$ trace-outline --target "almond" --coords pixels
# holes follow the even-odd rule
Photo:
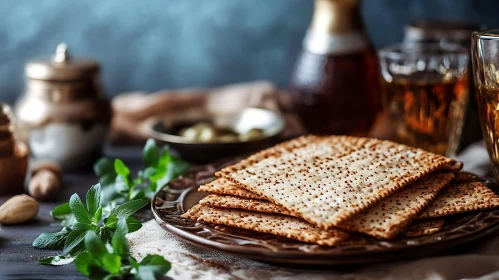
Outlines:
[[[0,206],[0,224],[14,224],[23,223],[31,220],[36,217],[39,209],[39,203],[33,198],[27,195],[23,194],[21,195],[17,195],[12,197]]]

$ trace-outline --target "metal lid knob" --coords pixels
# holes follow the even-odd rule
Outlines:
[[[60,64],[69,62],[71,58],[69,52],[67,45],[65,43],[61,43],[57,46],[56,51],[56,52],[52,59],[54,63]]]
[[[57,47],[54,55],[49,58],[36,59],[27,63],[25,67],[25,77],[32,79],[62,81],[71,81],[91,78],[98,74],[100,70],[98,62],[90,58],[77,58],[75,59],[71,57],[68,47],[65,43],[61,43]]]

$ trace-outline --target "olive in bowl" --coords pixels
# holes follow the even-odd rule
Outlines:
[[[283,119],[280,115],[268,110],[256,108],[248,108],[238,113],[228,114],[216,114],[208,115],[202,118],[192,119],[165,119],[154,124],[151,129],[151,136],[157,140],[166,144],[179,153],[182,158],[195,163],[204,163],[223,158],[228,156],[257,151],[271,146],[279,142],[279,137],[284,129],[285,124]]]

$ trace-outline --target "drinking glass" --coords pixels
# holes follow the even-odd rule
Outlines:
[[[398,142],[448,156],[455,155],[460,140],[468,98],[468,86],[467,71],[469,51],[458,44],[446,43],[403,43],[379,50],[379,58],[381,70],[381,81],[383,110],[388,113],[396,132]]]
[[[473,73],[478,110],[484,139],[493,166],[496,182],[499,182],[499,69],[499,40],[499,29],[494,30],[489,30],[474,32],[472,36],[472,55]]]

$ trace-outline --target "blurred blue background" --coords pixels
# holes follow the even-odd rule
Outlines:
[[[121,92],[139,90],[154,91],[166,88],[197,87],[210,87],[229,83],[265,79],[270,80],[280,86],[285,87],[295,59],[301,47],[301,42],[312,15],[313,0],[98,0],[0,0],[0,99],[11,102],[19,95],[23,86],[23,65],[28,59],[51,54],[59,42],[66,42],[75,56],[92,56],[102,62],[104,84],[109,95],[115,95]],[[368,31],[377,48],[402,40],[404,26],[414,19],[442,17],[474,20],[490,27],[499,27],[497,12],[499,2],[494,0],[364,0],[363,12]]]

